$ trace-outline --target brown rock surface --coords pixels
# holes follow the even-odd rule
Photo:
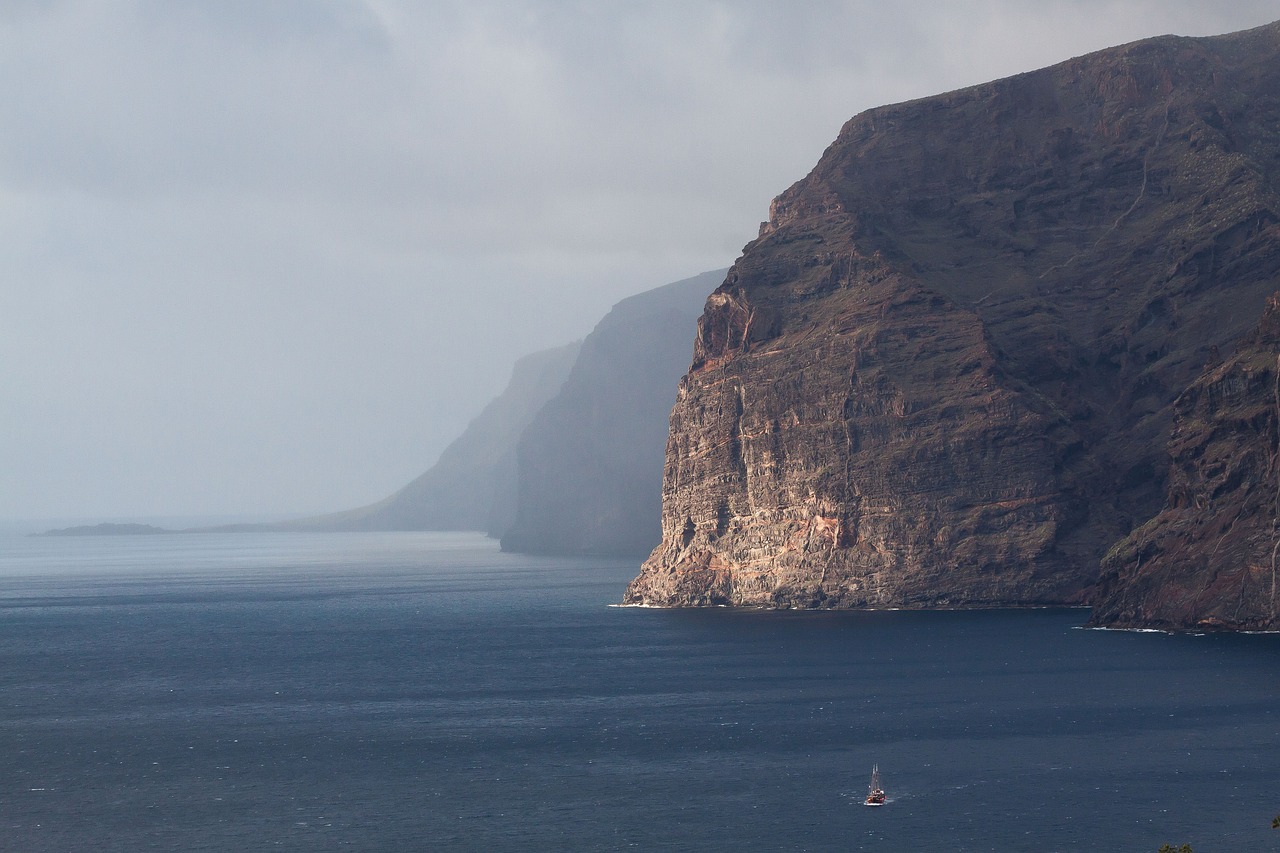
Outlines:
[[[1271,297],[1260,328],[1230,359],[1211,367],[1176,401],[1177,420],[1169,446],[1171,461],[1165,509],[1114,546],[1103,560],[1104,575],[1090,624],[1114,627],[1150,627],[1170,629],[1280,629],[1277,611],[1278,508],[1280,504],[1278,469],[1280,397],[1280,296]]]
[[[1280,24],[1209,39],[1162,37],[1082,57],[1047,69],[927,99],[868,111],[849,121],[812,172],[773,202],[769,220],[706,304],[692,361],[672,413],[663,492],[663,539],[626,592],[626,602],[678,606],[720,603],[788,607],[991,606],[1083,602],[1107,548],[1161,508],[1174,401],[1202,370],[1214,346],[1225,351],[1255,323],[1280,268],[1276,178],[1280,163]]]

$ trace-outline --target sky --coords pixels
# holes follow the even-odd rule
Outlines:
[[[808,172],[848,118],[867,108],[980,83],[1150,35],[1211,35],[1263,24],[1280,15],[1273,0],[1053,0],[780,2],[527,2],[395,0],[5,0],[0,3],[0,359],[0,519],[122,519],[183,516],[291,516],[348,508],[378,500],[418,475],[506,383],[516,357],[584,337],[613,303],[626,296],[732,263],[766,217],[770,200]]]

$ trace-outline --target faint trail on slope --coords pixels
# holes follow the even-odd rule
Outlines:
[[[1149,178],[1149,166],[1151,157],[1161,144],[1169,126],[1169,115],[1172,99],[1172,94],[1166,102],[1164,112],[1163,125],[1153,144],[1148,150],[1143,161],[1143,174],[1142,181],[1138,195],[1128,209],[1118,217],[1112,225],[1093,245],[1090,250],[1095,249],[1104,239],[1117,229],[1120,224],[1128,217],[1143,199],[1147,189]]]
[[[1164,106],[1163,125],[1152,144],[1144,155],[1142,181],[1137,195],[1132,203],[1088,249],[1083,249],[1074,253],[1064,262],[1050,267],[1037,278],[1041,280],[1051,273],[1069,266],[1085,253],[1095,251],[1100,244],[1117,229],[1120,225],[1137,207],[1145,197],[1149,180],[1149,169],[1151,157],[1161,144],[1169,127],[1169,116],[1172,99],[1172,94]]]

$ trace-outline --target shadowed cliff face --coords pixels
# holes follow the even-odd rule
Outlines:
[[[1104,576],[1090,624],[1117,627],[1155,627],[1169,629],[1279,629],[1277,587],[1278,534],[1276,529],[1280,495],[1276,456],[1280,450],[1280,364],[1280,296],[1271,297],[1260,327],[1226,362],[1211,366],[1177,401],[1175,426],[1169,445],[1171,460],[1165,509],[1113,547],[1103,561]]]
[[[538,413],[520,439],[518,450],[518,495],[514,522],[502,538],[503,550],[541,554],[643,556],[660,540],[661,479],[668,417],[679,378],[687,366],[694,326],[707,296],[725,276],[720,269],[634,296],[617,304],[584,341],[578,360],[560,392]]]
[[[625,595],[628,602],[668,605],[733,604],[812,607],[935,606],[1071,603],[1086,599],[1106,548],[1160,510],[1175,400],[1202,370],[1213,346],[1225,350],[1255,323],[1280,268],[1275,181],[1280,159],[1280,27],[1209,39],[1161,38],[1109,50],[1010,79],[862,114],[849,122],[810,174],[774,201],[768,221],[706,305],[692,363],[672,412],[663,493],[663,539]]]

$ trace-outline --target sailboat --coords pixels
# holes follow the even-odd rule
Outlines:
[[[865,806],[883,806],[886,801],[886,796],[881,787],[881,783],[878,771],[878,766],[873,766],[869,792],[864,802]]]

